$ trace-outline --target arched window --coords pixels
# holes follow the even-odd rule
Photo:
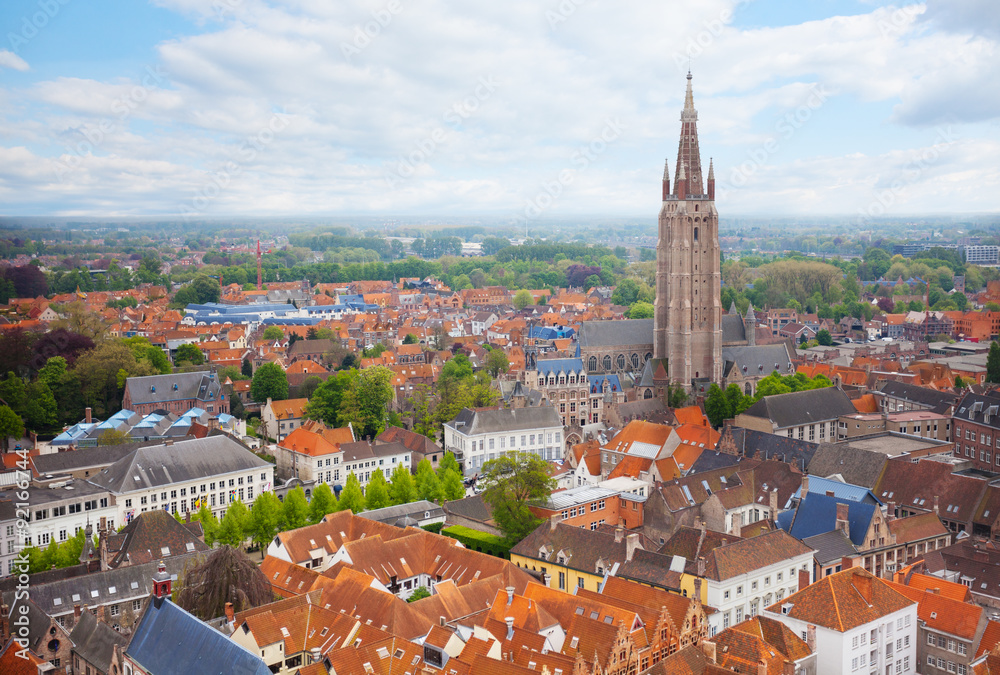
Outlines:
[[[616,359],[617,365],[619,370],[624,370],[626,363],[625,357],[623,354],[619,354]]]
[[[695,226],[694,231],[694,241],[697,242],[699,241],[699,228]]]
[[[752,395],[752,389],[751,385],[748,381],[745,385],[745,393],[748,397]]]
[[[588,370],[592,372],[597,371],[597,360],[596,356],[591,356],[588,361]]]
[[[644,357],[644,362],[647,361],[648,361],[652,358],[652,354],[650,353],[646,353]]]
[[[639,358],[638,354],[633,353],[631,356],[631,361],[633,369],[638,369],[639,367]]]
[[[612,360],[610,355],[605,355],[603,359],[603,366],[605,371],[610,371],[612,367]]]
[[[643,396],[644,399],[652,399],[653,397],[653,393],[651,389],[646,389]]]

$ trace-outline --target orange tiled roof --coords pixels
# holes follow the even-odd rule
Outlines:
[[[321,435],[310,431],[302,427],[298,427],[282,439],[279,445],[284,448],[289,449],[297,453],[307,454],[311,456],[319,456],[339,452],[339,448],[330,442]]]
[[[976,633],[982,610],[978,605],[958,601],[929,591],[887,581],[886,584],[904,596],[918,603],[918,618],[931,629],[951,634],[971,641]]]

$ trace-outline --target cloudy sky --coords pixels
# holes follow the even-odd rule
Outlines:
[[[499,3],[447,0],[2,0],[0,12],[0,213],[7,215],[498,215],[518,219],[591,215],[643,216],[657,213],[663,162],[675,158],[687,68],[692,68],[703,160],[715,157],[720,212],[726,214],[907,214],[1000,211],[1000,5],[994,0],[938,0],[890,5],[874,0],[505,0]]]

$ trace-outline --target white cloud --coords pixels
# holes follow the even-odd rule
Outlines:
[[[9,68],[20,71],[29,71],[29,65],[18,55],[8,50],[0,49],[0,68]]]
[[[579,154],[614,119],[626,128],[568,184],[548,213],[655,213],[662,160],[675,154],[687,56],[692,55],[704,156],[715,155],[717,171],[728,170],[774,134],[775,119],[802,106],[818,89],[831,100],[895,105],[891,119],[870,119],[868,131],[840,125],[844,137],[875,135],[880,125],[923,127],[944,118],[962,122],[994,119],[1000,107],[996,43],[949,14],[947,20],[936,2],[773,28],[741,29],[728,18],[737,0],[709,0],[696,6],[650,0],[622,3],[517,0],[477,5],[451,0],[355,0],[351,2],[232,0],[157,0],[158,4],[200,20],[200,32],[158,44],[156,58],[131,79],[100,80],[62,76],[1,93],[0,120],[0,138],[13,162],[0,173],[0,196],[15,209],[44,209],[55,203],[80,211],[173,212],[197,202],[207,213],[510,212],[514,218],[563,169],[575,169]],[[850,210],[866,206],[872,188],[856,176],[891,176],[893,154],[819,156],[805,134],[796,134],[753,177],[753,189],[732,190],[726,210]],[[960,155],[990,175],[991,158],[970,149],[996,145],[995,129],[978,129],[984,139],[964,138]],[[967,201],[941,192],[939,182],[928,185],[940,204],[996,209],[987,190]],[[902,133],[901,156],[926,142]],[[60,173],[57,155],[74,169]],[[281,130],[268,128],[280,114]],[[32,160],[46,168],[28,170]]]

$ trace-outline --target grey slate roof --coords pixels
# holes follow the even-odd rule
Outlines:
[[[906,383],[889,380],[883,383],[879,390],[884,395],[899,399],[905,400],[933,409],[944,411],[956,402],[958,397],[953,393],[939,391]]]
[[[804,472],[809,465],[820,446],[816,443],[734,426],[731,431],[738,455],[732,455],[720,452],[712,452],[706,449],[693,464],[689,473],[694,474],[737,464],[744,457],[764,460],[775,459],[791,464],[798,470]]]
[[[19,633],[19,629],[15,629],[19,637],[27,639],[27,646],[37,654],[48,653],[43,648],[49,639],[48,631],[52,620],[37,603],[32,593],[30,597],[17,597],[14,592],[4,595],[5,602],[10,608],[9,620],[13,621],[15,617],[28,616],[27,635]],[[22,610],[22,605],[26,606],[28,610]],[[22,596],[27,595],[22,592]]]
[[[725,375],[729,373],[732,368],[744,374],[748,377],[768,375],[774,371],[777,363],[779,375],[787,375],[793,372],[792,364],[785,343],[751,346],[731,346],[722,348]]]
[[[723,343],[746,341],[745,326],[742,315],[737,314],[724,314],[722,317],[722,339]]]
[[[481,495],[475,495],[458,500],[454,500],[446,502],[444,509],[446,513],[466,518],[484,523],[492,519],[492,513],[488,504],[485,503]]]
[[[202,675],[270,675],[270,671],[261,658],[168,600],[153,597],[134,631],[126,654],[149,673],[188,673]]]
[[[115,645],[119,645],[123,648],[128,644],[129,638],[96,618],[90,611],[82,612],[70,635],[70,639],[74,646],[74,651],[89,663],[99,668],[102,672],[109,673]]]
[[[91,608],[112,603],[122,603],[148,596],[152,589],[152,578],[157,569],[158,561],[141,565],[134,565],[72,577],[49,583],[37,583],[38,575],[31,575],[31,600],[44,612],[51,616],[72,613],[74,604],[88,604]],[[210,552],[206,551],[163,558],[168,573],[173,577],[182,574],[185,569],[201,562]],[[3,594],[5,602],[11,605],[16,591],[8,591]]]
[[[856,555],[857,551],[854,546],[842,530],[837,529],[805,538],[801,541],[807,546],[816,550],[814,556],[820,565],[826,565],[840,560],[844,557]]]
[[[56,475],[84,469],[91,467],[102,467],[110,465],[137,448],[158,444],[158,441],[145,441],[140,443],[128,443],[104,446],[84,447],[70,451],[39,455],[33,458],[33,462],[36,469],[42,475],[49,474]]]
[[[169,445],[146,446],[135,450],[88,480],[92,483],[118,494],[147,488],[163,486],[217,476],[246,470],[273,466],[227,435],[216,435],[203,438],[177,441]]]
[[[217,378],[209,371],[195,371],[191,372],[130,378],[125,382],[133,405],[168,402],[193,398],[208,401],[220,399],[221,386]]]
[[[366,511],[357,514],[361,517],[386,523],[395,523],[399,518],[411,517],[417,520],[424,519],[424,514],[429,512],[431,518],[444,516],[444,511],[441,506],[425,500]]]
[[[769,419],[780,429],[810,424],[821,421],[834,420],[843,415],[857,413],[856,408],[844,392],[835,387],[824,388],[766,396],[745,411],[747,415]]]
[[[839,474],[848,483],[872,489],[877,482],[889,458],[885,454],[842,445],[824,444],[817,449],[807,467],[809,475],[827,477]]]
[[[1000,395],[991,392],[987,394],[968,393],[964,396],[957,406],[954,413],[954,420],[969,420],[975,424],[1000,429]]]
[[[579,338],[579,343],[582,348],[622,345],[652,345],[654,319],[639,319],[633,320],[599,321],[588,321],[580,323]]]
[[[543,406],[513,409],[485,410],[476,410],[465,408],[450,422],[445,424],[465,435],[474,435],[486,433],[496,433],[556,427],[562,428],[562,422],[555,408],[550,405]]]

